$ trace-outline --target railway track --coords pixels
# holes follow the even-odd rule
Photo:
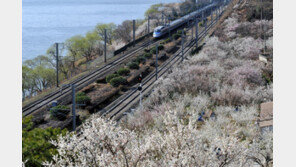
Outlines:
[[[72,82],[69,84],[75,84],[77,90],[81,89],[84,86],[93,82],[97,79],[105,75],[110,71],[122,63],[126,60],[131,57],[136,53],[143,50],[146,47],[150,45],[154,45],[157,41],[149,39],[146,39],[142,44],[123,56],[116,59],[107,64],[102,67],[95,70],[84,76],[83,76]],[[22,108],[23,116],[26,116],[31,114],[39,110],[52,102],[63,98],[70,95],[71,91],[71,89],[68,85],[68,87],[62,88],[61,90],[57,90],[39,100],[37,100],[30,104]]]
[[[133,86],[130,91],[126,92],[127,93],[121,96],[96,114],[93,118],[101,117],[105,117],[107,119],[111,119],[117,121],[118,121],[126,111],[135,105],[139,100],[139,98],[140,94],[136,88],[140,85],[138,84],[134,86]],[[164,75],[171,67],[177,63],[181,63],[180,59],[182,59],[181,54],[182,54],[182,50],[180,49],[163,64],[160,67],[158,71],[158,76],[160,77]],[[147,76],[143,79],[142,87],[142,91],[143,95],[147,94],[151,91],[156,80],[155,74],[156,76],[155,70],[152,72]],[[210,23],[206,29],[201,30],[201,32],[198,37],[198,42],[202,41],[207,34],[214,26],[219,20],[220,18],[223,14],[225,12],[224,9],[227,9],[228,5],[229,4],[227,4],[219,15],[218,19],[213,19],[214,21]],[[189,52],[191,48],[195,46],[195,38],[192,38],[185,44],[184,49],[184,57]],[[84,132],[81,131],[82,126],[78,126],[76,130],[76,133],[79,137],[79,135]]]
[[[108,119],[119,120],[123,114],[125,112],[130,108],[137,102],[139,101],[140,92],[136,89],[139,85],[135,85],[131,91],[118,100],[115,101],[105,108],[109,108],[102,111],[101,112],[103,117],[108,118]],[[158,77],[160,77],[164,75],[171,67],[182,60],[182,51],[183,50],[179,49],[176,54],[175,54],[168,60],[163,64],[160,67],[158,71]],[[142,85],[143,90],[142,91],[143,95],[147,93],[152,89],[152,85],[155,83],[156,79],[156,72],[154,69],[154,71],[144,78]],[[198,40],[199,42],[206,36],[208,31],[219,21],[215,19],[207,28],[208,29],[204,29],[199,33]],[[187,54],[191,49],[191,48],[195,46],[195,37],[194,39],[190,39],[187,43],[184,44],[184,54],[183,56]],[[223,13],[223,11],[220,15],[220,17]]]

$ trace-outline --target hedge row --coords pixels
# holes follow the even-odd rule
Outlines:
[[[166,39],[159,44],[163,44],[161,45],[171,42],[171,38],[168,38]]]
[[[127,84],[127,81],[124,77],[120,76],[118,77],[114,77],[116,78],[111,79],[110,84],[114,87],[118,87],[119,85],[123,85]]]
[[[147,60],[148,59],[152,58],[152,55],[149,51],[148,53],[144,53],[143,57],[144,56]]]
[[[106,82],[109,83],[111,79],[116,78],[114,77],[119,77],[119,75],[114,73],[115,74],[110,74],[106,76]]]
[[[130,72],[131,71],[127,68],[121,67],[117,72],[118,75],[123,76],[127,76]]]
[[[70,108],[67,106],[62,105],[58,105],[58,106],[53,107],[50,109],[50,113],[51,117],[58,119],[58,120],[62,120],[66,119],[66,118],[70,111]]]
[[[131,62],[130,62],[126,65],[131,69],[139,69],[139,63],[133,61]]]
[[[151,54],[156,54],[156,46],[155,46],[151,48],[150,51]],[[161,45],[158,45],[158,51],[165,49],[164,48],[163,44],[159,44]]]
[[[83,92],[78,92],[76,95],[75,100],[77,104],[89,104],[91,100],[90,97],[89,97]]]
[[[173,36],[172,36],[174,40],[178,40],[181,36],[181,34],[175,33],[177,34],[173,34]]]

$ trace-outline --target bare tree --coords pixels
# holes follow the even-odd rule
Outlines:
[[[131,20],[127,20],[125,21],[120,25],[118,25],[118,28],[116,30],[116,34],[117,38],[121,39],[122,41],[126,43],[130,42],[132,38],[131,36],[132,28],[133,30],[132,22]]]

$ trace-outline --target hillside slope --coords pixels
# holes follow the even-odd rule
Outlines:
[[[164,77],[159,79],[155,86],[154,90],[149,97],[144,100],[144,105],[117,123],[99,118],[92,119],[84,125],[80,136],[70,135],[61,138],[55,143],[61,156],[55,156],[53,162],[45,162],[49,166],[176,166],[252,166],[257,165],[272,166],[273,160],[272,130],[262,134],[258,125],[259,111],[259,105],[263,102],[273,101],[273,72],[272,59],[265,63],[259,61],[258,57],[265,45],[263,38],[266,39],[266,51],[272,56],[273,20],[253,20],[249,22],[245,19],[246,9],[252,7],[250,1],[244,1],[243,5],[235,7],[230,17],[226,19],[213,36],[207,39],[205,45],[199,53],[190,57],[181,64],[173,68],[171,73]],[[266,31],[262,32],[262,27],[266,27]]]

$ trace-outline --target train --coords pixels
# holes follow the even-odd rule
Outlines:
[[[155,38],[159,38],[164,35],[174,30],[182,25],[187,22],[191,20],[193,20],[199,15],[203,13],[201,12],[205,12],[209,9],[216,7],[219,4],[216,2],[212,2],[212,3],[196,11],[186,15],[176,20],[175,20],[168,24],[164,26],[159,26],[154,29],[153,33],[153,37]]]

